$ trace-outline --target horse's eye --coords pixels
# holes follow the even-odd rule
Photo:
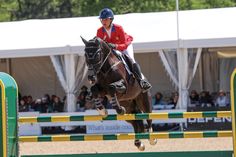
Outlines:
[[[96,59],[100,59],[100,53],[97,53],[96,55]]]

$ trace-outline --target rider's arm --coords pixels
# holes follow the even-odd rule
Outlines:
[[[132,37],[126,34],[123,29],[122,27],[119,27],[117,31],[117,34],[119,38],[119,41],[116,42],[116,49],[120,51],[122,51],[126,50],[129,45],[132,41],[131,37],[132,39]]]

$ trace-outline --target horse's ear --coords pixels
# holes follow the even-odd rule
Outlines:
[[[82,36],[80,36],[85,45],[89,44],[88,43],[87,39],[86,41]]]
[[[95,43],[98,45],[100,45],[102,42],[102,40],[98,37],[93,38],[95,39]]]
[[[102,49],[107,50],[109,53],[110,48],[107,44],[106,42],[101,42],[101,45]]]

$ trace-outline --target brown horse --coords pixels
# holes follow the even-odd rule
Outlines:
[[[85,45],[85,55],[86,61],[88,68],[88,80],[94,85],[91,87],[92,97],[94,102],[97,109],[102,116],[107,116],[107,112],[105,108],[102,104],[99,98],[102,97],[107,96],[111,103],[113,108],[117,111],[118,114],[133,113],[152,113],[151,96],[150,91],[143,92],[138,83],[135,79],[131,74],[127,72],[127,68],[125,68],[125,64],[119,58],[108,45],[108,44],[99,38],[95,38],[87,41],[81,37]],[[132,124],[135,133],[142,133],[146,131],[152,132],[152,120],[146,120],[148,125],[144,125],[144,120],[134,120],[130,121],[126,121]],[[144,150],[145,148],[144,144],[140,140],[136,139],[134,144],[138,147],[139,150]],[[126,55],[125,59],[130,68],[132,68],[132,62]],[[149,140],[152,145],[156,144],[156,139]]]

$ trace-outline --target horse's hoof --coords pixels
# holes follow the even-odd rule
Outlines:
[[[126,113],[126,109],[122,106],[118,109],[117,108],[117,113],[121,115],[124,115]]]
[[[99,109],[97,107],[97,111],[100,113],[98,114],[104,117],[107,117],[108,113],[108,112],[105,108]]]
[[[140,151],[144,151],[145,149],[145,145],[139,140],[135,140],[134,146],[135,145]]]
[[[149,142],[151,145],[155,145],[157,143],[157,139],[150,139]]]
[[[140,151],[144,151],[145,150],[145,146],[142,142],[138,148]]]

